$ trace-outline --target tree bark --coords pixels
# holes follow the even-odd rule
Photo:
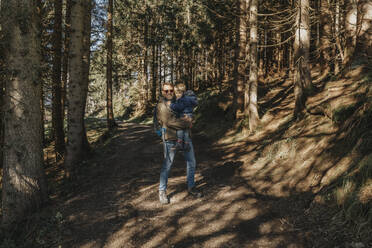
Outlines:
[[[265,44],[264,51],[264,77],[266,77],[268,73],[268,69],[269,65],[268,60],[268,53],[267,49],[268,50],[266,46],[268,43],[268,33],[266,25],[265,24],[264,31],[264,46]]]
[[[296,119],[299,113],[305,108],[306,95],[313,90],[311,79],[309,64],[310,35],[309,16],[309,0],[299,0],[297,8],[296,27],[294,46],[294,53],[295,75],[294,82],[295,104],[294,115]]]
[[[65,19],[64,34],[63,47],[62,68],[62,82],[61,89],[62,93],[61,100],[62,114],[62,118],[63,122],[65,118],[65,112],[66,92],[68,80],[68,70],[69,60],[68,62],[69,56],[69,49],[71,25],[71,12],[72,0],[66,0],[65,4]]]
[[[234,66],[235,66],[234,72],[235,76],[234,99],[234,118],[239,119],[243,118],[244,108],[244,91],[246,63],[245,64],[247,38],[246,31],[247,27],[246,26],[246,0],[237,0],[238,12],[239,13],[236,19],[236,33],[235,56],[235,62]]]
[[[65,146],[64,134],[63,123],[61,99],[61,70],[62,48],[62,0],[54,0],[54,10],[55,14],[54,19],[53,42],[53,72],[52,79],[53,83],[52,88],[52,123],[54,136],[56,159],[60,161],[63,157]]]
[[[4,140],[4,110],[3,110],[5,91],[5,84],[4,86],[5,81],[4,79],[4,75],[2,75],[0,79],[0,168],[3,168],[3,158]],[[2,61],[0,61],[2,67],[4,66],[4,62]],[[1,54],[2,59],[3,58],[3,54]],[[1,10],[1,5],[0,8]]]
[[[152,102],[156,102],[156,90],[157,70],[157,61],[156,57],[157,51],[157,47],[154,43],[153,45],[152,48],[152,81],[151,94],[151,98]]]
[[[320,33],[320,42],[319,46],[320,50],[320,58],[321,74],[320,78],[322,79],[328,75],[331,69],[330,67],[331,59],[331,48],[332,50],[331,41],[331,23],[330,21],[332,17],[331,14],[330,7],[327,1],[328,0],[319,0],[320,2],[320,24],[321,28]]]
[[[85,122],[84,120],[85,116],[86,105],[88,93],[90,69],[90,57],[91,35],[91,16],[92,6],[94,2],[90,0],[84,0],[84,4],[85,8],[83,23],[84,26],[83,31],[83,88],[83,109],[81,119],[82,117],[83,129],[83,135],[82,140],[83,148],[83,154],[84,156],[91,151],[89,142],[87,136]]]
[[[249,128],[252,133],[257,127],[259,121],[259,117],[257,108],[257,99],[258,77],[257,51],[258,43],[258,24],[257,20],[258,4],[258,0],[251,0],[250,7],[250,66],[249,83],[246,87],[246,92],[248,89],[249,95],[249,102],[248,106],[245,106],[245,114],[249,119]]]
[[[107,82],[106,93],[106,100],[107,106],[106,104],[107,116],[107,125],[109,130],[112,130],[116,125],[114,117],[113,109],[112,88],[112,65],[113,43],[112,39],[113,25],[113,0],[109,0],[108,2],[107,23],[107,31],[106,35],[107,43],[107,59],[106,78]]]
[[[175,84],[174,83],[174,47],[171,47],[170,62],[171,62],[170,67],[170,73],[171,83]]]
[[[345,36],[346,41],[345,43],[344,54],[343,69],[345,69],[351,65],[352,59],[354,55],[355,50],[357,41],[358,29],[358,23],[359,19],[358,10],[358,1],[360,0],[349,0],[347,1],[345,0],[345,7],[346,11],[345,22],[345,32],[346,38]]]
[[[1,74],[0,77],[0,167],[2,170],[3,166],[3,159],[4,139],[4,106],[5,88],[5,84],[6,78],[4,74]],[[4,71],[5,62],[4,57],[5,56],[4,52],[5,50],[3,45],[3,40],[0,40],[0,70]],[[2,29],[3,23],[1,23],[5,20],[0,20],[0,31],[1,29],[0,35],[0,39],[2,38]],[[0,16],[2,16],[2,13],[3,9],[1,7],[1,0],[0,3]]]
[[[148,67],[148,44],[148,29],[149,29],[148,25],[148,21],[146,18],[144,28],[144,61],[143,66],[145,85],[145,94],[146,102],[147,104],[150,98],[149,95],[149,86]]]
[[[84,51],[84,46],[86,41],[84,33],[86,14],[86,2],[90,0],[77,0],[72,1],[71,12],[71,30],[69,56],[69,73],[70,77],[67,95],[68,101],[69,102],[67,119],[68,125],[68,129],[67,134],[68,140],[66,148],[66,157],[65,162],[66,170],[66,177],[69,178],[73,177],[75,172],[76,167],[83,157],[84,153],[84,138],[85,134],[84,121],[85,97],[87,86],[86,77],[86,67],[89,58]]]
[[[276,70],[277,68],[276,72],[279,74],[281,70],[281,56],[282,48],[283,47],[279,46],[275,49],[276,61],[277,65]],[[277,44],[280,44],[281,40],[281,33],[279,32],[278,31],[275,35],[275,39]]]
[[[3,226],[7,227],[19,221],[29,213],[39,209],[47,198],[46,183],[43,168],[43,158],[41,124],[40,91],[41,55],[40,22],[36,0],[16,0],[2,1],[2,22],[6,45],[5,57],[7,74],[5,84],[6,90],[4,112],[5,127],[4,138],[4,153],[2,199]]]
[[[335,13],[334,20],[335,18],[334,27],[335,25],[335,30],[334,35],[336,44],[335,51],[334,53],[335,57],[334,74],[337,75],[340,71],[340,65],[338,55],[340,54],[343,61],[342,48],[341,50],[340,34],[340,0],[336,0]],[[337,51],[336,46],[339,50],[339,54]]]
[[[158,68],[158,79],[159,91],[161,95],[161,90],[162,74],[162,46],[163,45],[159,44],[157,52]]]

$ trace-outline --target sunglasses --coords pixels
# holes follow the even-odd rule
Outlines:
[[[166,93],[173,93],[174,90],[162,90]]]

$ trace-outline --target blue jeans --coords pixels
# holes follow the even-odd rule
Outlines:
[[[177,130],[177,138],[178,140],[182,140],[183,142],[187,142],[187,140],[190,140],[189,131],[187,130]]]
[[[176,147],[176,141],[166,141],[163,143],[164,151],[164,159],[160,175],[160,180],[159,191],[165,191],[167,187],[168,178],[171,167],[174,161],[175,156],[176,152],[175,145]],[[195,186],[195,181],[194,179],[195,175],[196,163],[194,151],[191,138],[187,135],[186,140],[190,145],[190,151],[184,151],[184,157],[186,161],[187,169],[187,184],[189,190]]]

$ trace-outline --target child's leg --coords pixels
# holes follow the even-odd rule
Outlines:
[[[182,130],[177,130],[176,132],[177,138],[177,142],[182,141],[184,137],[184,131]]]
[[[184,141],[183,147],[185,151],[189,151],[191,147],[190,146],[189,142],[188,142],[190,139],[189,131],[188,130],[184,130],[183,135],[184,133],[183,138],[183,143]]]
[[[190,143],[189,145],[188,140],[190,140],[190,138],[189,131],[187,130],[183,130],[183,147],[185,151],[189,151],[190,149]],[[186,113],[188,114],[183,114],[186,116],[192,119],[193,117],[192,113]]]
[[[178,130],[176,131],[177,137],[176,149],[183,149],[183,142],[184,134],[184,130]]]

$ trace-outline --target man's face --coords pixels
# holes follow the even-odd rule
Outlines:
[[[162,93],[164,97],[168,100],[172,100],[172,99],[174,95],[174,90],[173,86],[169,85],[168,86],[167,84],[163,86]]]

